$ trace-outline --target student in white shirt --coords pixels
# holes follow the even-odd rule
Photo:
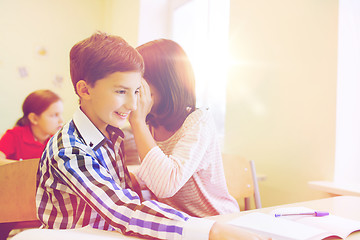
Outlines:
[[[216,127],[210,111],[206,109],[195,109],[195,79],[191,64],[183,49],[174,40],[160,39],[145,44],[136,48],[144,59],[145,67],[144,77],[150,88],[140,92],[142,103],[138,103],[138,109],[132,113],[129,120],[132,128],[141,161],[141,165],[136,176],[141,185],[146,185],[160,201],[196,217],[202,217],[230,213],[239,212],[239,207],[236,201],[229,193],[226,185],[220,148],[217,140]]]

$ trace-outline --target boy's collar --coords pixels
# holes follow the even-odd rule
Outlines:
[[[108,140],[101,132],[90,120],[82,111],[79,107],[74,114],[73,119],[74,122],[76,127],[80,133],[86,144],[95,150],[96,148],[100,146],[100,144]],[[108,125],[106,129],[110,134],[111,137],[113,132],[114,134],[122,140],[124,139],[124,133],[118,128]]]
[[[90,120],[82,111],[79,107],[74,114],[73,116],[73,120],[75,124],[76,127],[80,133],[86,144],[92,148],[94,148],[103,141],[107,139],[101,132]]]

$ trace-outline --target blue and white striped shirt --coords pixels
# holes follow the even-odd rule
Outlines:
[[[111,139],[106,138],[92,123],[80,109],[74,115],[73,120],[66,124],[49,142],[40,160],[37,178],[37,186],[36,201],[38,217],[45,228],[64,229],[88,226],[99,229],[120,231],[125,235],[146,236],[161,239],[207,239],[213,221],[203,219],[193,218],[164,204],[154,201],[147,201],[141,202],[139,196],[133,191],[127,169],[123,162],[123,134],[121,130],[108,126],[107,130]]]

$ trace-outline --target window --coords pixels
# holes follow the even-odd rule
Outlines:
[[[197,107],[209,107],[213,115],[218,128],[219,137],[223,139],[224,130],[226,99],[226,89],[228,60],[228,36],[229,14],[229,0],[218,1],[214,0],[173,0],[171,6],[171,38],[182,46],[187,53],[193,65],[196,78]]]
[[[359,27],[360,23],[360,1],[354,0],[339,0],[339,7],[338,42],[338,70],[337,103],[336,130],[336,142],[335,165],[334,182],[342,184],[353,183],[359,185],[360,181],[360,176],[358,173],[360,169],[360,78],[360,31]]]
[[[210,108],[216,122],[220,139],[223,144],[225,116],[226,96],[228,40],[229,11],[230,0],[164,0],[154,1],[140,0],[140,7],[139,34],[139,45],[152,40],[160,38],[166,38],[171,39],[179,43],[184,49],[189,57],[194,69],[196,80],[196,84],[197,106]]]

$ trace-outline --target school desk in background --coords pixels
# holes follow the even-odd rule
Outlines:
[[[36,213],[35,195],[36,187],[36,175],[38,167],[39,158],[35,159],[30,159],[22,161],[17,161],[5,164],[0,166],[0,240],[5,240],[12,229],[35,228],[41,226],[40,222],[37,218]]]

